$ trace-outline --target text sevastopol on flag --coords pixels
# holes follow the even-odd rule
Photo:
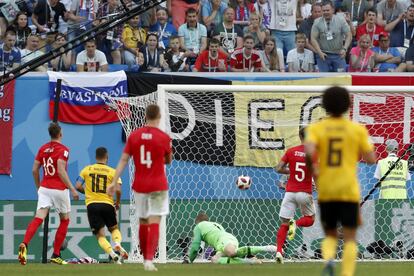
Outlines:
[[[50,98],[49,111],[50,118],[53,119],[53,114],[56,85],[58,79],[62,79],[62,85],[58,115],[58,120],[65,123],[84,124],[100,124],[118,121],[116,112],[106,108],[105,101],[105,96],[120,97],[127,97],[127,79],[124,71],[101,73],[74,73],[48,72],[49,78],[49,94]]]

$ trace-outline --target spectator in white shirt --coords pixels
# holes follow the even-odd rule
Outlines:
[[[85,50],[79,53],[76,58],[77,72],[99,72],[97,71],[108,72],[108,65],[107,60],[105,54],[101,51],[96,49],[96,42],[93,38],[85,43]]]
[[[305,48],[306,44],[306,35],[302,33],[298,33],[295,38],[296,44],[296,48],[289,51],[287,55],[288,71],[291,72],[314,72],[314,59],[313,52]]]
[[[25,49],[21,50],[22,62],[23,64],[28,62],[44,54],[44,53],[39,50],[39,46],[40,40],[38,35],[36,34],[30,34],[28,38],[27,37],[26,45]],[[39,72],[46,72],[47,70],[47,64],[43,64],[45,65],[38,66],[34,71]]]

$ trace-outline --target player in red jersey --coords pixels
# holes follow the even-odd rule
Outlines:
[[[116,190],[120,189],[118,182],[119,177],[127,164],[130,157],[132,157],[135,165],[135,173],[133,185],[134,195],[136,206],[136,212],[139,218],[139,238],[140,246],[144,259],[144,269],[148,271],[158,271],[152,262],[158,245],[159,235],[159,225],[162,216],[169,214],[169,208],[168,185],[165,170],[165,164],[170,164],[172,160],[172,154],[171,139],[168,135],[158,128],[161,117],[160,109],[158,105],[149,105],[146,109],[145,117],[146,119],[146,125],[132,132],[128,138],[126,145],[118,164],[111,184],[107,189],[107,193],[112,196]]]
[[[50,261],[57,264],[67,264],[60,256],[60,248],[66,236],[69,223],[70,205],[69,189],[74,200],[78,200],[79,197],[67,174],[67,163],[69,156],[69,149],[61,143],[62,137],[62,131],[60,126],[56,123],[50,123],[48,130],[51,138],[51,141],[43,145],[39,150],[35,158],[32,170],[34,180],[38,193],[38,197],[37,210],[34,218],[28,226],[23,241],[19,246],[19,250],[18,259],[23,266],[27,263],[27,246],[48,213],[50,208],[54,207],[59,214],[60,218],[60,223],[55,236],[53,256]],[[43,170],[43,178],[40,182],[40,175],[39,171],[42,166]]]
[[[293,240],[297,226],[302,227],[309,227],[313,225],[315,217],[315,210],[312,195],[312,175],[305,163],[304,134],[304,128],[300,128],[299,135],[302,144],[288,149],[277,166],[276,168],[277,172],[290,175],[285,188],[286,192],[283,199],[279,215],[281,219],[281,225],[277,234],[277,246],[276,261],[279,263],[283,263],[283,253],[282,249],[287,235],[289,240]],[[299,207],[303,216],[296,221],[294,220],[295,210]]]

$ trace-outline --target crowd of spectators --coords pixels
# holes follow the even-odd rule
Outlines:
[[[329,1],[307,0],[168,0],[161,5],[134,17],[125,24],[119,25],[87,42],[83,45],[38,67],[35,71],[108,71],[112,65],[124,64],[129,70],[158,72],[163,71],[226,72],[394,72],[414,71],[414,0],[343,0]],[[59,47],[88,29],[104,23],[125,12],[124,6],[133,7],[137,4],[130,0],[76,0],[9,0],[0,3],[0,69],[3,74],[39,56],[53,48]]]

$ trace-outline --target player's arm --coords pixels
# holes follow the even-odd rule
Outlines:
[[[165,155],[165,164],[171,164],[173,156],[172,151],[168,153]]]
[[[84,187],[83,186],[85,182],[84,177],[83,179],[82,175],[79,175],[76,180],[76,182],[75,186],[76,190],[83,194],[85,193]]]
[[[317,178],[317,173],[313,162],[316,151],[316,144],[312,143],[314,142],[305,142],[305,162],[307,167],[313,175]]]
[[[120,205],[121,195],[121,189],[120,189],[116,191],[116,195],[115,206],[116,210],[118,210]],[[119,186],[121,185],[121,181],[118,181]]]
[[[195,259],[197,256],[200,246],[202,239],[201,231],[197,225],[194,229],[193,233],[193,237],[192,242],[190,247],[189,256],[189,260],[191,264]]]
[[[367,152],[362,154],[362,158],[367,162],[365,163],[371,164],[375,164],[376,162],[376,153],[373,151],[369,152]]]
[[[40,185],[40,175],[39,171],[41,166],[39,161],[35,160],[32,167],[32,173],[35,184],[37,189],[39,189]]]
[[[58,174],[61,180],[66,186],[70,191],[74,200],[78,200],[79,198],[79,196],[77,192],[73,186],[70,180],[66,171],[66,161],[61,159],[58,159],[57,164]]]
[[[285,174],[289,174],[290,172],[288,167],[286,166],[289,165],[285,162],[281,160],[277,165],[275,169],[278,173]]]
[[[107,194],[111,196],[113,196],[114,192],[120,190],[120,186],[118,182],[119,178],[126,166],[130,157],[130,155],[124,152],[123,152],[116,168],[114,177],[113,178],[111,183],[107,188]]]
[[[362,153],[362,157],[365,162],[369,164],[375,164],[376,162],[376,154],[374,148],[374,147],[370,141],[369,138],[368,130],[364,127],[363,127],[361,132],[360,141],[361,141],[360,146],[360,150]]]

